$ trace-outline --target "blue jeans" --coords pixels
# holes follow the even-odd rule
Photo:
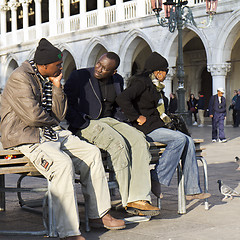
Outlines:
[[[192,138],[178,131],[174,131],[166,128],[158,128],[153,131],[147,135],[147,140],[151,142],[151,141],[155,141],[167,144],[166,148],[159,160],[158,164],[156,164],[155,169],[151,171],[152,177],[154,180],[158,181],[162,184],[169,186],[172,178],[175,172],[179,162],[182,158],[184,178],[185,192],[186,195],[202,193],[200,186],[198,168],[195,152],[195,146]]]
[[[219,139],[221,140],[225,139],[224,127],[224,123],[225,115],[226,114],[222,113],[215,112],[212,119],[212,139],[216,139],[217,140],[219,135]],[[218,134],[218,130],[219,130],[219,134]]]

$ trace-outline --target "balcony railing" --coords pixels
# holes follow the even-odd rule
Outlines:
[[[71,32],[78,30],[105,25],[108,25],[117,22],[125,21],[137,18],[139,18],[154,14],[153,13],[151,7],[151,0],[133,0],[119,4],[90,11],[83,14],[85,15],[78,14],[73,16],[69,16],[67,20],[63,18],[56,20],[57,27],[57,31],[51,31],[52,27],[56,29],[56,25],[48,22],[35,26],[29,27],[25,30],[21,29],[14,32],[9,32],[5,34],[1,34],[1,46],[12,44],[17,44],[31,39],[32,40],[36,39],[40,37],[46,37],[50,35],[59,35],[70,31]],[[205,0],[188,0],[189,6],[193,6],[205,4]],[[85,16],[85,23],[81,22],[83,16]],[[65,28],[65,24],[71,25]],[[27,30],[29,34],[24,34]],[[39,36],[39,32],[41,33]]]

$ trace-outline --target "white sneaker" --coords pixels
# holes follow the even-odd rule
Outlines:
[[[201,125],[198,125],[198,127],[203,127],[203,124],[199,124]]]
[[[216,139],[212,139],[213,144],[214,142],[218,142],[217,141]]]
[[[223,140],[219,139],[219,142],[224,143],[228,141],[225,139],[221,139]]]
[[[194,126],[197,125],[197,122],[194,122],[193,124]]]

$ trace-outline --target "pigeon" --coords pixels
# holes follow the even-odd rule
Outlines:
[[[219,185],[219,189],[220,193],[224,195],[224,198],[221,200],[225,200],[229,198],[232,200],[233,199],[233,195],[235,195],[236,197],[236,195],[240,196],[240,194],[236,191],[231,188],[225,184],[224,184],[222,180],[218,180],[217,182]]]
[[[236,155],[235,160],[238,164],[239,165],[237,169],[236,170],[240,171],[240,161],[239,156],[238,158]]]

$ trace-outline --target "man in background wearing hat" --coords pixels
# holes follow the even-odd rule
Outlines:
[[[53,206],[56,222],[57,230],[61,239],[76,240],[84,240],[79,230],[79,215],[75,190],[74,188],[75,172],[80,175],[83,191],[89,201],[89,216],[95,224],[101,224],[110,229],[120,229],[125,227],[124,221],[112,218],[108,212],[111,207],[109,191],[104,169],[102,162],[100,150],[95,146],[81,140],[77,137],[72,135],[70,131],[62,129],[59,124],[64,119],[66,111],[66,97],[64,93],[60,82],[62,77],[62,54],[60,50],[52,45],[47,39],[41,39],[35,53],[34,59],[30,61],[26,61],[12,73],[7,82],[2,97],[1,122],[1,141],[5,149],[12,148],[19,150],[28,157],[37,169],[50,183],[50,189],[53,201]]]
[[[82,138],[86,139],[90,142],[109,153],[109,163],[113,166],[119,186],[123,206],[127,212],[138,215],[148,215],[152,216],[160,214],[160,210],[150,204],[150,195],[151,187],[149,165],[151,158],[148,148],[148,144],[143,134],[127,124],[118,120],[123,120],[123,116],[118,107],[115,101],[116,97],[120,94],[123,87],[123,80],[116,70],[120,63],[119,56],[112,52],[108,52],[99,58],[94,68],[87,68],[73,71],[66,83],[64,89],[68,99],[68,110],[66,118],[70,124],[69,129],[75,134]]]
[[[212,142],[217,142],[218,139],[218,141],[223,143],[227,141],[225,137],[224,128],[224,121],[226,117],[226,101],[225,97],[223,97],[224,92],[223,88],[218,88],[217,90],[217,94],[212,96],[211,96],[209,104],[209,115],[212,119]]]

